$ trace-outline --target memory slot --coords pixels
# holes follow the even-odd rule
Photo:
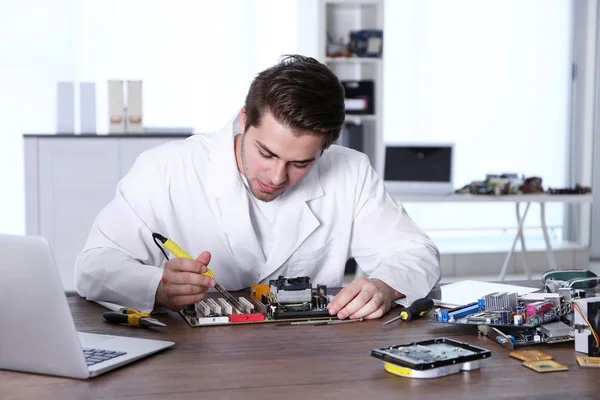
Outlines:
[[[479,311],[479,306],[478,302],[474,302],[461,307],[450,310],[442,310],[441,315],[441,322],[447,322],[451,319],[459,319],[471,314],[475,313]]]

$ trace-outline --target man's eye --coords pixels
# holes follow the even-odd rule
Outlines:
[[[259,153],[263,158],[267,159],[271,159],[273,156],[269,154],[266,154],[262,152],[259,152]]]
[[[294,164],[295,167],[301,169],[305,168],[309,166],[309,163],[304,163],[306,164]]]

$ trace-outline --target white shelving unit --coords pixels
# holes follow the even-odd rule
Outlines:
[[[338,76],[341,81],[351,81],[372,80],[374,84],[374,114],[366,115],[347,114],[346,119],[349,128],[354,129],[358,127],[362,128],[362,142],[356,146],[346,143],[345,144],[363,151],[368,155],[374,168],[382,176],[384,150],[382,126],[383,74],[383,58],[351,57],[327,57],[328,36],[337,42],[342,38],[344,43],[349,43],[349,32],[365,29],[378,29],[383,30],[383,0],[320,0],[319,9],[319,29],[318,36],[319,60],[325,64]],[[344,138],[340,138],[340,144],[347,142]]]

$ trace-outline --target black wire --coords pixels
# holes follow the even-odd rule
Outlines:
[[[153,239],[155,243],[159,248],[165,257],[167,261],[169,258],[167,254],[162,246],[158,241],[158,240],[156,236],[153,236]]]

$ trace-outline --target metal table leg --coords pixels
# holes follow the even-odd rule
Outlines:
[[[557,269],[557,264],[555,256],[552,250],[545,218],[545,202],[540,202],[540,216],[545,244],[546,244],[546,253],[550,269]]]
[[[524,222],[530,206],[530,202],[527,202],[522,218],[519,218],[520,211],[519,208],[519,202],[516,203],[517,210],[518,226],[517,233],[513,241],[511,248],[509,252],[506,256],[504,263],[501,269],[499,280],[502,281],[504,280],[507,268],[511,257],[514,252],[517,242],[520,238],[522,240],[523,250],[525,250],[524,243],[523,232],[523,228]]]

